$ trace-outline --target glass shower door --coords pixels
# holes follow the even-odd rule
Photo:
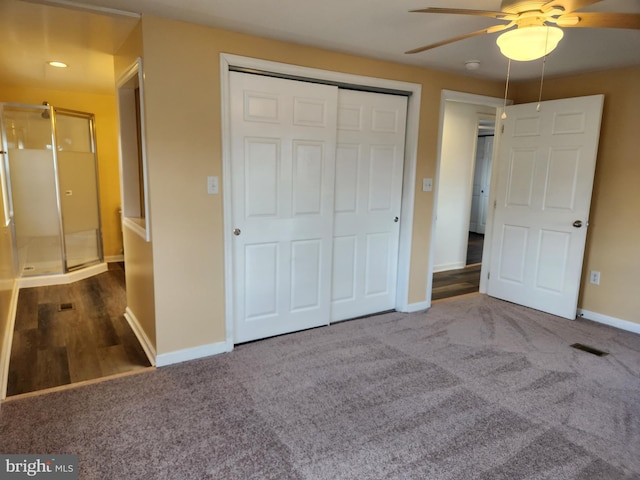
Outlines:
[[[66,261],[67,270],[73,270],[80,267],[102,261],[102,246],[101,242],[97,164],[95,150],[93,115],[55,108],[55,123],[58,175]]]
[[[63,273],[63,260],[58,209],[58,197],[56,189],[55,164],[53,148],[51,119],[48,107],[4,105],[2,109],[2,116],[7,154],[8,180],[11,192],[11,210],[16,241],[18,268],[23,276]]]

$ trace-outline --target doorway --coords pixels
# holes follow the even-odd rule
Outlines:
[[[495,98],[445,91],[442,96],[441,110],[440,146],[436,184],[436,213],[434,223],[434,241],[432,247],[433,269],[430,297],[433,301],[479,291],[485,228],[487,216],[496,116],[496,110],[505,100]]]
[[[13,328],[6,389],[6,394],[9,398],[55,388],[65,388],[70,385],[143,370],[151,365],[134,332],[123,315],[126,305],[125,281],[123,263],[110,263],[107,271],[89,278],[66,284],[21,288],[18,295],[15,323]],[[0,396],[4,399],[5,392],[1,391]]]
[[[44,105],[6,104],[0,105],[5,151],[9,207],[5,215],[11,220],[16,266],[20,275],[15,320],[10,329],[11,347],[6,352],[8,363],[6,384],[1,385],[0,398],[25,395],[149,367],[150,362],[123,314],[127,305],[123,262],[103,263],[95,135],[93,114]]]
[[[3,104],[1,110],[4,149],[7,153],[6,165],[9,208],[15,242],[17,270],[22,277],[63,274],[103,262],[103,256],[93,115],[49,106],[45,101],[42,106]]]

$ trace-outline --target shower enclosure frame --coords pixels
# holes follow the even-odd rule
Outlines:
[[[102,222],[100,204],[99,175],[95,129],[95,114],[52,106],[45,102],[41,105],[36,105],[8,102],[1,102],[0,107],[0,127],[2,145],[4,182],[3,193],[6,192],[5,201],[5,216],[10,215],[4,220],[11,223],[12,240],[14,249],[14,265],[16,270],[22,276],[19,263],[18,246],[15,218],[14,200],[12,188],[9,152],[4,111],[6,107],[21,109],[41,110],[49,113],[51,138],[51,149],[53,166],[55,198],[56,202],[58,233],[60,241],[62,271],[53,275],[65,274],[104,262],[104,255],[102,233]],[[93,157],[94,177],[96,194],[97,218],[96,247],[96,259],[74,265],[70,267],[68,263],[67,244],[64,226],[62,199],[59,174],[60,170],[58,155],[57,120],[55,116],[59,114],[88,120],[91,153]]]

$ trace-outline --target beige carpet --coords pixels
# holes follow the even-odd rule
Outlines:
[[[226,354],[71,390],[7,402],[0,409],[0,453],[78,453],[81,479],[461,479],[470,480],[525,479],[640,479],[640,336],[586,321],[568,321],[479,295],[439,303],[426,313],[406,314],[390,313],[243,345]],[[611,352],[604,358],[568,347],[576,341]]]

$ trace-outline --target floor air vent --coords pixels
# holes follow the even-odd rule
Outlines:
[[[64,311],[73,310],[74,308],[73,303],[60,303],[58,306],[58,311]]]
[[[606,356],[610,353],[595,348],[578,343],[576,343],[571,345],[571,347],[590,353],[597,356]]]

